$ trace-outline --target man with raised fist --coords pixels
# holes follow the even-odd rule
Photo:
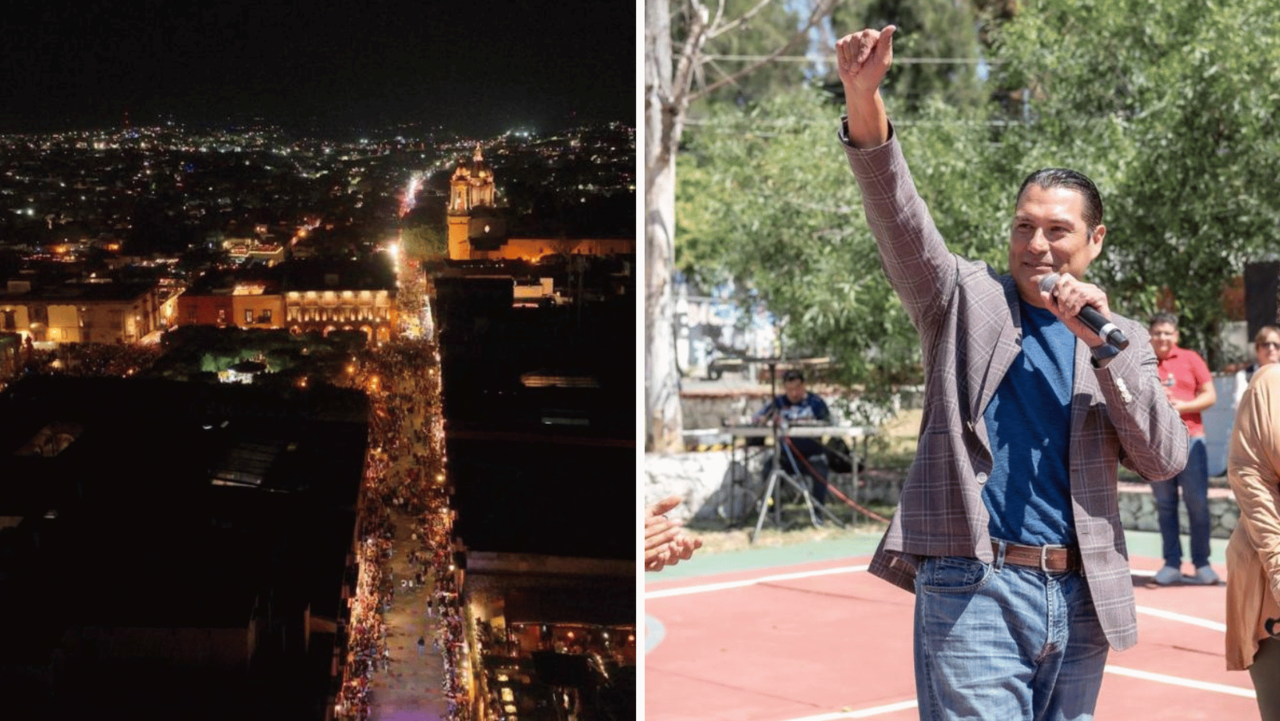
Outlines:
[[[871,572],[915,593],[915,669],[920,719],[1092,719],[1109,648],[1125,649],[1137,641],[1131,576],[1117,505],[1117,463],[1121,461],[1145,478],[1159,480],[1178,474],[1187,458],[1187,431],[1154,374],[1156,363],[1143,325],[1110,313],[1104,291],[1081,280],[1104,243],[1103,204],[1094,183],[1075,170],[1045,169],[1029,175],[1018,191],[1010,229],[1008,273],[951,254],[916,189],[879,90],[892,61],[894,26],[851,33],[836,44],[847,112],[838,134],[862,193],[867,220],[878,245],[882,266],[920,335],[927,383],[918,452],[902,491],[897,512],[871,563]],[[1130,348],[1108,343],[1079,316],[1084,309],[1134,340]]]

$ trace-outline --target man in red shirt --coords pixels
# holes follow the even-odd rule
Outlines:
[[[1172,405],[1187,426],[1190,438],[1189,454],[1185,469],[1172,479],[1152,483],[1152,492],[1156,503],[1165,564],[1154,577],[1158,585],[1168,585],[1179,582],[1207,585],[1217,584],[1220,580],[1209,564],[1209,519],[1207,495],[1208,485],[1207,456],[1201,412],[1217,402],[1212,378],[1205,362],[1196,352],[1178,347],[1177,317],[1168,313],[1158,313],[1152,319],[1149,326],[1152,347],[1158,361],[1158,374]],[[1185,577],[1181,573],[1182,553],[1178,512],[1179,488],[1188,512],[1191,557],[1195,570],[1194,575]]]

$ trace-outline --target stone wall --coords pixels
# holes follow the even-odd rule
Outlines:
[[[759,388],[692,392],[682,392],[681,397],[681,407],[685,429],[719,429],[725,421],[733,422],[750,416],[767,404],[769,396],[768,386]]]
[[[662,454],[646,454],[645,461],[646,484],[644,490],[644,502],[646,506],[670,495],[680,496],[683,500],[682,504],[666,515],[677,520],[726,518],[739,516],[744,505],[754,503],[754,496],[747,491],[742,481],[746,476],[740,463],[731,464],[727,452]]]
[[[1119,506],[1122,526],[1128,530],[1159,532],[1158,518],[1153,495],[1147,483],[1120,483]],[[1237,524],[1239,516],[1238,506],[1229,488],[1209,488],[1210,536],[1217,538],[1228,538]],[[1178,502],[1181,534],[1190,534],[1185,504]]]
[[[728,388],[712,387],[697,390],[685,390],[680,393],[684,429],[691,434],[721,429],[725,423],[734,424],[747,419],[767,404],[770,397],[770,387],[766,385]],[[902,410],[922,407],[922,388],[913,386],[899,389],[888,407],[872,406],[859,402],[857,394],[831,386],[818,385],[810,388],[828,403],[837,421],[863,424],[883,422]]]

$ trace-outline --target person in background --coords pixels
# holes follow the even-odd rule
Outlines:
[[[1226,660],[1228,670],[1249,670],[1262,721],[1280,721],[1280,365],[1268,362],[1255,373],[1237,409],[1228,457],[1228,481],[1240,508],[1240,519],[1230,538],[1226,553],[1228,571],[1226,599]]]
[[[1280,362],[1280,327],[1273,325],[1264,325],[1255,336],[1254,342],[1256,361],[1246,368],[1246,381],[1251,379],[1252,375],[1263,366]]]
[[[1158,374],[1169,400],[1187,426],[1190,442],[1186,466],[1176,477],[1151,483],[1163,544],[1164,565],[1155,575],[1155,584],[1166,585],[1182,582],[1203,585],[1217,585],[1219,578],[1210,565],[1210,522],[1208,506],[1208,460],[1201,412],[1213,406],[1217,399],[1212,377],[1203,359],[1195,352],[1178,346],[1179,337],[1176,315],[1159,313],[1152,317],[1149,327],[1152,348],[1158,360]],[[1183,577],[1181,572],[1182,554],[1178,505],[1180,492],[1187,511],[1190,533],[1190,553],[1195,570],[1193,576]]]
[[[807,390],[803,374],[797,370],[787,370],[782,377],[784,393],[775,397],[752,417],[755,424],[767,423],[779,417],[789,423],[825,423],[830,421],[831,414],[827,405],[820,396]],[[818,438],[788,438],[783,441],[787,448],[774,450],[779,456],[779,468],[785,473],[796,475],[802,474],[810,478],[812,499],[819,505],[824,505],[827,497],[827,481],[830,471],[825,448]],[[773,465],[771,460],[765,463],[764,470],[766,478]]]
[[[648,507],[645,512],[645,539],[646,543],[644,567],[647,572],[657,572],[668,566],[674,566],[681,560],[689,560],[695,551],[703,545],[701,539],[684,535],[680,523],[667,518],[665,514],[680,504],[682,498],[674,495],[663,499]]]
[[[1256,333],[1254,341],[1255,355],[1255,361],[1236,372],[1235,387],[1234,407],[1238,408],[1245,389],[1255,372],[1264,365],[1280,362],[1280,327],[1273,325],[1265,325]]]

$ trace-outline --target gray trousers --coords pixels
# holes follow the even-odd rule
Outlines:
[[[1261,721],[1280,721],[1280,640],[1272,637],[1261,641],[1253,663],[1249,668],[1259,707]]]

